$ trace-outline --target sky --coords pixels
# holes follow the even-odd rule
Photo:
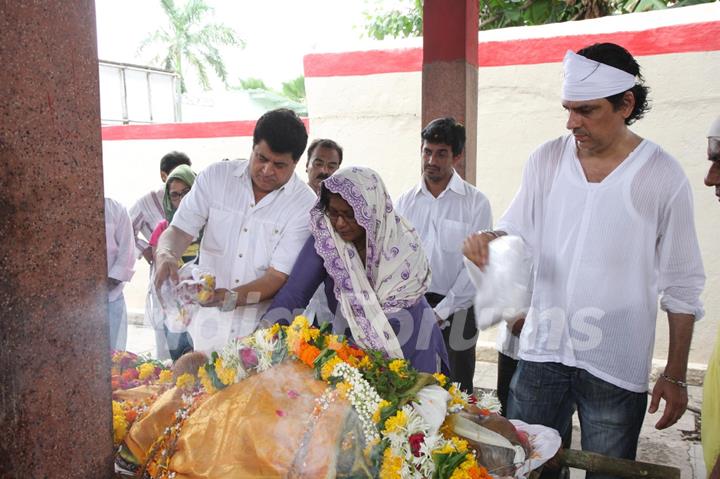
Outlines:
[[[244,51],[238,48],[225,49],[221,52],[228,70],[229,83],[237,83],[237,79],[250,77],[261,78],[270,86],[279,88],[282,82],[295,78],[303,73],[302,59],[305,54],[315,51],[332,51],[342,47],[351,49],[362,37],[363,12],[380,0],[205,0],[215,10],[209,18],[233,28],[246,43]],[[101,60],[140,64],[147,64],[153,54],[137,54],[137,47],[146,36],[160,27],[165,18],[159,0],[96,0],[96,12],[98,35],[98,55]]]

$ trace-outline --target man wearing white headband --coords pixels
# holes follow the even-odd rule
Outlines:
[[[687,405],[686,369],[694,322],[705,314],[699,297],[706,281],[695,230],[691,187],[678,162],[658,145],[639,136],[627,127],[648,111],[647,92],[638,63],[626,49],[611,43],[593,45],[565,55],[562,104],[568,114],[566,127],[571,133],[541,145],[529,158],[518,193],[492,233],[475,234],[465,241],[465,255],[482,267],[488,262],[487,244],[499,235],[510,234],[522,237],[535,255],[535,284],[531,305],[520,339],[520,362],[510,386],[507,416],[550,426],[564,433],[570,426],[574,408],[580,417],[583,449],[611,456],[634,459],[645,413],[657,314],[658,296],[670,323],[668,362],[653,388],[649,412],[654,414],[664,399],[664,410],[655,427],[661,430],[670,426],[682,416]],[[613,477],[588,473],[587,478]]]
[[[706,467],[709,474],[709,479],[720,479],[720,332],[719,330],[713,354],[708,362],[708,366],[704,381],[702,409],[702,426],[701,435]],[[704,181],[707,186],[714,188],[716,197],[720,200],[720,117],[717,117],[708,133],[708,141],[707,156],[710,163],[708,171]]]

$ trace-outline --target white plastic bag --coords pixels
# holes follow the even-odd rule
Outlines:
[[[165,316],[165,324],[170,332],[175,333],[185,332],[192,319],[199,309],[201,303],[210,298],[215,288],[215,278],[210,272],[192,262],[184,264],[178,271],[178,285],[172,284],[169,279],[165,280],[161,286],[158,294]]]
[[[512,321],[520,315],[525,313],[529,307],[532,291],[532,255],[521,238],[517,236],[503,236],[489,243],[489,259],[484,272],[467,258],[463,258],[470,278],[477,290],[474,301],[475,315],[477,329],[484,330],[502,321]]]

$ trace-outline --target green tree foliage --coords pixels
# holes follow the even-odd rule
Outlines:
[[[673,1],[651,0],[479,0],[479,29],[484,30],[514,26],[524,26],[596,18],[608,15],[630,13],[708,3],[714,0],[687,0]],[[364,27],[366,34],[371,38],[377,39],[422,36],[422,0],[400,0],[395,2],[397,6],[389,10],[376,2],[370,10],[365,12],[366,21]]]
[[[161,52],[151,61],[156,65],[166,69],[175,71],[180,76],[182,93],[187,91],[184,70],[187,63],[195,70],[203,89],[209,90],[208,68],[227,85],[227,71],[218,48],[224,45],[244,47],[244,43],[232,29],[222,24],[206,22],[206,16],[213,11],[203,0],[187,0],[182,6],[176,5],[175,0],[159,0],[166,16],[167,24],[149,35],[140,45],[138,51],[141,52],[151,45],[159,48]]]
[[[300,76],[296,78],[282,83],[281,91],[277,91],[267,86],[262,79],[252,78],[240,79],[238,85],[232,88],[239,90],[246,90],[252,100],[267,110],[284,107],[293,110],[299,115],[303,116],[307,115],[307,108],[305,98],[305,90],[304,77]]]

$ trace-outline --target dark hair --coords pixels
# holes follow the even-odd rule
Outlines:
[[[264,139],[272,151],[279,154],[290,153],[292,157],[293,161],[297,162],[304,151],[307,144],[308,135],[302,120],[291,110],[283,108],[267,112],[260,117],[256,124],[253,135],[253,146],[257,146]]]
[[[463,152],[466,136],[464,126],[452,117],[446,117],[433,120],[421,131],[421,138],[429,143],[440,143],[449,145],[452,150],[453,156],[457,156]]]
[[[645,86],[643,77],[640,71],[640,66],[631,54],[624,47],[611,43],[597,43],[578,50],[577,54],[589,59],[617,68],[635,76],[637,80],[636,84],[629,90],[634,96],[635,100],[635,104],[632,112],[625,120],[625,124],[629,125],[642,118],[650,109],[648,97],[649,91],[649,87]],[[615,110],[620,109],[623,104],[625,91],[606,98],[613,106]]]
[[[176,151],[172,151],[163,156],[160,162],[160,170],[165,173],[169,175],[177,166],[184,164],[190,166],[192,166],[190,158],[184,153]]]
[[[337,143],[330,139],[326,139],[320,138],[312,141],[308,148],[307,153],[307,160],[309,164],[309,162],[315,149],[319,147],[327,148],[335,150],[338,154],[339,160],[340,165],[343,159],[343,150],[341,146]]]

